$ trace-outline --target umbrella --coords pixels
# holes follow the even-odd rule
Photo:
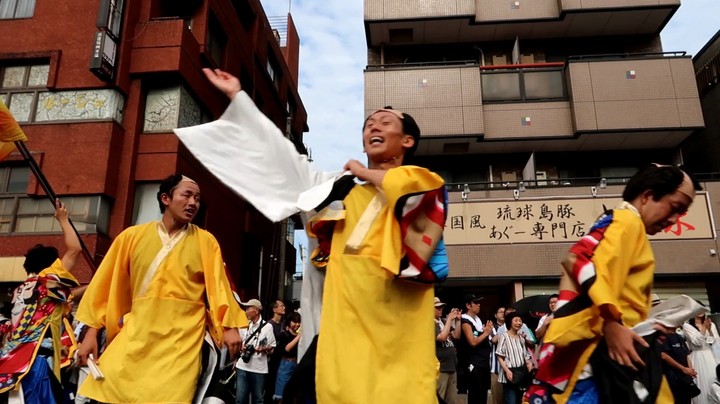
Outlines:
[[[549,304],[550,295],[536,295],[524,298],[514,303],[512,306],[514,308],[521,313],[526,313],[538,318],[545,314],[550,313]]]

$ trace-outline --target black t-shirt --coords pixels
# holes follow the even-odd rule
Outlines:
[[[298,344],[295,345],[290,351],[286,351],[286,347],[296,336],[285,330],[280,335],[277,341],[276,346],[276,352],[279,352],[279,355],[284,358],[297,358],[298,354]]]
[[[467,340],[464,331],[461,337],[461,345],[460,362],[466,366],[471,364],[475,367],[484,368],[489,368],[491,348],[490,339],[489,337],[484,340],[479,344],[474,347],[470,346]],[[474,335],[477,336],[481,335],[483,331],[482,328],[478,330],[473,323],[473,322],[464,317],[463,317],[460,324],[469,324],[471,327]]]
[[[688,366],[688,362],[687,358],[690,352],[683,337],[675,333],[667,335],[661,351],[664,352],[681,365],[686,367]],[[668,378],[669,383],[673,383],[682,373],[681,371],[673,367],[665,361],[663,361],[664,372]]]

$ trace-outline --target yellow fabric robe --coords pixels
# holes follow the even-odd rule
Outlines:
[[[383,181],[382,188],[386,202],[372,223],[359,249],[354,250],[346,248],[346,243],[361,217],[378,190],[370,184],[355,186],[344,200],[344,219],[336,222],[332,238],[329,262],[327,266],[317,354],[316,383],[318,404],[385,403],[436,403],[437,360],[435,356],[433,301],[434,293],[433,286],[396,278],[403,253],[400,226],[394,214],[396,203],[401,196],[433,190],[443,187],[443,180],[437,175],[419,167],[402,166],[388,171]]]
[[[622,320],[623,324],[631,328],[647,318],[650,310],[650,294],[652,290],[655,266],[654,255],[641,218],[633,208],[614,209],[612,221],[592,257],[596,275],[596,280],[587,292],[592,300],[592,306],[569,316],[555,318],[546,333],[544,343],[562,347],[574,344],[583,344],[582,354],[577,358],[566,358],[570,361],[576,360],[577,364],[564,393],[553,396],[558,404],[567,402],[584,368],[601,339],[603,321],[600,315],[599,307],[605,305]],[[656,403],[672,403],[672,395],[664,377]]]
[[[247,319],[234,299],[225,271],[218,243],[212,235],[194,225],[189,225],[187,235],[172,250],[159,266],[144,295],[138,296],[145,275],[152,261],[163,246],[158,231],[158,222],[126,228],[114,241],[83,297],[78,310],[77,319],[92,327],[107,329],[108,346],[99,359],[99,366],[106,379],[97,382],[89,376],[79,390],[79,394],[102,402],[117,403],[189,403],[193,398],[201,366],[201,348],[207,321],[211,326],[213,337],[221,345],[223,328],[247,327]]]

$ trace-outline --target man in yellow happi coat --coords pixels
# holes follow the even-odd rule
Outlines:
[[[530,388],[527,397],[530,403],[581,403],[644,402],[671,403],[673,399],[667,384],[662,378],[661,370],[644,363],[639,353],[647,350],[646,360],[659,359],[659,351],[653,351],[654,337],[647,341],[630,329],[648,318],[655,267],[654,255],[647,235],[653,235],[676,223],[691,204],[700,185],[686,173],[676,167],[653,165],[641,171],[630,179],[623,193],[623,201],[614,209],[603,214],[584,237],[573,246],[563,264],[564,271],[561,278],[558,308],[544,338],[536,384]],[[633,401],[635,392],[642,390],[636,386],[644,387],[648,397]],[[625,380],[618,376],[626,373],[647,384]],[[654,371],[660,373],[643,379]],[[640,368],[644,374],[632,373]]]
[[[218,345],[226,344],[233,358],[241,343],[237,327],[247,327],[247,319],[234,299],[225,271],[219,245],[210,233],[190,223],[199,209],[200,190],[196,182],[182,175],[172,175],[161,184],[158,199],[163,216],[160,221],[130,227],[117,236],[93,278],[79,306],[77,319],[90,327],[80,347],[79,354],[81,363],[85,363],[89,353],[97,357],[97,331],[102,328],[106,330],[108,344],[98,363],[105,380],[98,380],[88,377],[77,392],[81,395],[101,402],[116,403],[190,403],[193,399],[201,369],[201,349],[206,327]]]
[[[197,127],[176,130],[182,141],[209,170],[222,178],[229,177],[237,192],[250,201],[268,217],[278,220],[293,214],[294,207],[306,212],[315,208],[319,210],[306,224],[309,236],[317,239],[319,246],[311,256],[312,263],[325,269],[315,371],[316,399],[319,404],[352,403],[436,403],[437,366],[433,312],[434,296],[432,282],[447,275],[447,265],[442,238],[445,209],[444,183],[441,177],[421,167],[407,165],[407,159],[417,147],[421,132],[411,115],[387,107],[369,114],[363,127],[362,144],[368,159],[367,167],[355,159],[348,161],[344,168],[363,183],[344,182],[350,190],[333,201],[326,199],[306,209],[301,195],[318,188],[327,176],[315,171],[254,105],[236,78],[223,71],[204,69],[212,83],[233,101],[219,121]],[[203,144],[213,137],[233,150],[216,153],[203,149]],[[303,304],[302,309],[313,317],[314,309]],[[260,157],[273,159],[270,167]],[[238,172],[234,177],[227,175],[231,168]]]

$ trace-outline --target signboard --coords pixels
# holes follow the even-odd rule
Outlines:
[[[531,243],[574,242],[584,236],[595,221],[605,210],[614,208],[621,200],[621,196],[604,196],[600,197],[545,198],[510,200],[489,200],[485,201],[452,203],[449,206],[444,238],[446,245],[504,244]],[[700,192],[686,214],[681,216],[677,223],[650,237],[651,240],[715,239],[714,227],[707,192]]]
[[[117,50],[117,46],[114,40],[103,30],[96,31],[94,47],[90,65],[91,72],[101,79],[107,81],[112,80],[114,75]]]

